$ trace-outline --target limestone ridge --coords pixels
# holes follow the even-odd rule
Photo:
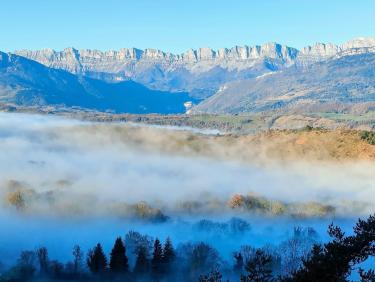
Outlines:
[[[236,46],[230,49],[224,48],[217,50],[209,48],[200,48],[196,50],[191,49],[182,54],[174,54],[154,49],[148,49],[142,50],[134,48],[124,48],[117,51],[79,50],[72,48],[67,48],[62,51],[57,51],[50,49],[46,49],[34,51],[26,50],[15,51],[14,53],[38,62],[49,67],[66,70],[72,73],[91,77],[112,82],[128,80],[133,80],[152,89],[175,92],[189,92],[192,97],[203,99],[217,92],[222,85],[229,82],[253,78],[270,72],[279,71],[294,65],[298,67],[302,67],[332,58],[348,55],[355,53],[375,52],[375,38],[358,38],[341,45],[318,43],[312,46],[305,47],[300,50],[276,43],[268,43],[261,46]]]
[[[85,49],[79,50],[72,48],[67,48],[62,51],[56,51],[52,49],[45,49],[33,51],[27,50],[23,50],[15,51],[14,53],[39,62],[48,66],[65,67],[76,72],[86,70],[84,69],[94,63],[101,64],[118,63],[132,61],[147,61],[164,62],[172,64],[185,63],[196,63],[204,61],[232,61],[255,60],[265,58],[280,59],[287,63],[312,59],[320,60],[344,53],[351,49],[355,49],[359,52],[366,52],[369,47],[375,47],[375,37],[373,38],[358,38],[347,42],[340,46],[329,43],[317,43],[314,45],[305,47],[300,50],[273,42],[265,44],[261,46],[236,46],[230,49],[224,48],[218,50],[214,50],[210,48],[189,49],[184,54],[174,54],[155,49],[148,49],[142,50],[135,48],[124,48],[117,51],[112,50],[103,52],[104,51]],[[110,67],[110,64],[105,67]]]
[[[173,54],[154,49],[139,50],[135,48],[121,49],[117,51],[79,50],[70,47],[62,51],[47,49],[36,51],[21,50],[11,54],[0,53],[0,70],[2,69],[0,80],[0,92],[4,101],[13,102],[15,96],[20,104],[60,104],[120,112],[184,112],[186,104],[192,113],[221,113],[266,112],[270,111],[299,113],[312,112],[358,112],[365,113],[375,108],[375,71],[375,38],[358,38],[339,45],[320,43],[305,47],[300,50],[276,43],[268,43],[261,46],[246,46],[215,50],[208,48],[191,49],[182,54]],[[63,81],[68,81],[69,90]],[[30,67],[36,71],[30,73]],[[13,68],[12,64],[20,68]]]

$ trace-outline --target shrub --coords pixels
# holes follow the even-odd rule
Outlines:
[[[362,131],[360,135],[361,139],[366,141],[367,142],[371,145],[375,145],[375,132],[373,131]]]

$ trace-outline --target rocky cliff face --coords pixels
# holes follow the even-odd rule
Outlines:
[[[112,50],[108,51],[90,50],[89,49],[77,50],[73,48],[67,48],[62,51],[55,51],[51,49],[46,49],[34,51],[26,50],[15,51],[14,53],[37,61],[43,64],[63,68],[69,68],[77,71],[84,71],[91,63],[106,64],[124,63],[132,61],[144,61],[163,62],[171,64],[192,64],[204,61],[215,61],[219,63],[222,61],[232,61],[255,60],[264,58],[279,59],[287,63],[292,63],[310,56],[319,59],[324,59],[338,54],[349,49],[360,48],[375,47],[375,38],[358,38],[347,42],[340,46],[329,43],[316,43],[315,45],[305,47],[300,50],[276,43],[267,43],[261,46],[236,46],[230,49],[224,48],[218,50],[214,50],[210,48],[200,48],[196,50],[190,49],[182,54],[173,54],[154,49],[148,49],[142,50],[134,48],[124,48],[117,51]],[[107,65],[108,71],[114,72],[109,68],[112,65]]]
[[[84,50],[77,50],[73,48],[67,48],[62,51],[55,51],[51,49],[46,49],[34,51],[25,50],[15,51],[15,54],[24,56],[50,66],[55,65],[63,68],[65,64],[69,65],[73,70],[76,62],[79,62],[82,68],[81,70],[84,71],[87,64],[94,63],[114,63],[136,61],[144,61],[165,62],[171,64],[186,64],[197,63],[202,61],[241,60],[247,60],[265,58],[271,58],[280,59],[289,62],[295,60],[299,50],[275,43],[268,43],[261,46],[256,46],[252,47],[246,46],[236,46],[230,49],[223,48],[216,51],[210,48],[200,48],[196,50],[190,49],[182,54],[173,54],[154,49],[148,49],[142,50],[134,48],[124,48],[117,51],[105,51],[82,49]]]
[[[268,43],[261,46],[237,46],[229,49],[225,48],[217,50],[207,48],[191,49],[182,54],[173,54],[154,49],[148,49],[142,50],[134,48],[125,48],[117,51],[77,50],[73,48],[68,48],[62,51],[56,51],[49,49],[35,51],[23,50],[14,53],[36,61],[46,66],[66,70],[75,74],[80,74],[104,80],[119,81],[131,79],[153,89],[172,91],[186,91],[199,98],[204,98],[213,94],[224,84],[228,82],[252,78],[262,75],[271,71],[279,71],[294,65],[301,67],[317,62],[348,55],[370,52],[375,52],[375,38],[359,38],[347,42],[341,46],[330,44],[318,43],[312,46],[305,47],[300,50],[275,43]]]

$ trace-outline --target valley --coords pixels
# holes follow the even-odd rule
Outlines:
[[[375,0],[258,1],[165,0],[161,1],[92,0],[87,1],[1,0],[0,87],[0,282],[347,282],[375,282]]]

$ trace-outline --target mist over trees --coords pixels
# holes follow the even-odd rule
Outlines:
[[[320,282],[341,281],[351,281],[353,272],[357,272],[361,282],[375,281],[375,274],[374,269],[368,268],[364,269],[362,263],[375,256],[375,216],[370,216],[365,220],[359,219],[353,229],[353,234],[347,235],[337,226],[331,224],[328,228],[328,233],[331,237],[330,241],[323,244],[319,243],[315,230],[309,229],[295,228],[293,236],[278,246],[267,245],[261,248],[245,245],[233,252],[232,261],[226,261],[214,247],[207,242],[189,242],[181,243],[175,247],[169,236],[164,241],[133,231],[128,232],[124,237],[117,237],[107,255],[100,242],[84,254],[81,247],[77,245],[73,247],[71,260],[65,263],[50,258],[47,248],[42,246],[34,250],[26,250],[21,252],[15,265],[0,273],[0,281],[144,281],[188,281],[211,282],[231,281],[250,282],[267,282],[271,281],[288,282],[316,281]]]

